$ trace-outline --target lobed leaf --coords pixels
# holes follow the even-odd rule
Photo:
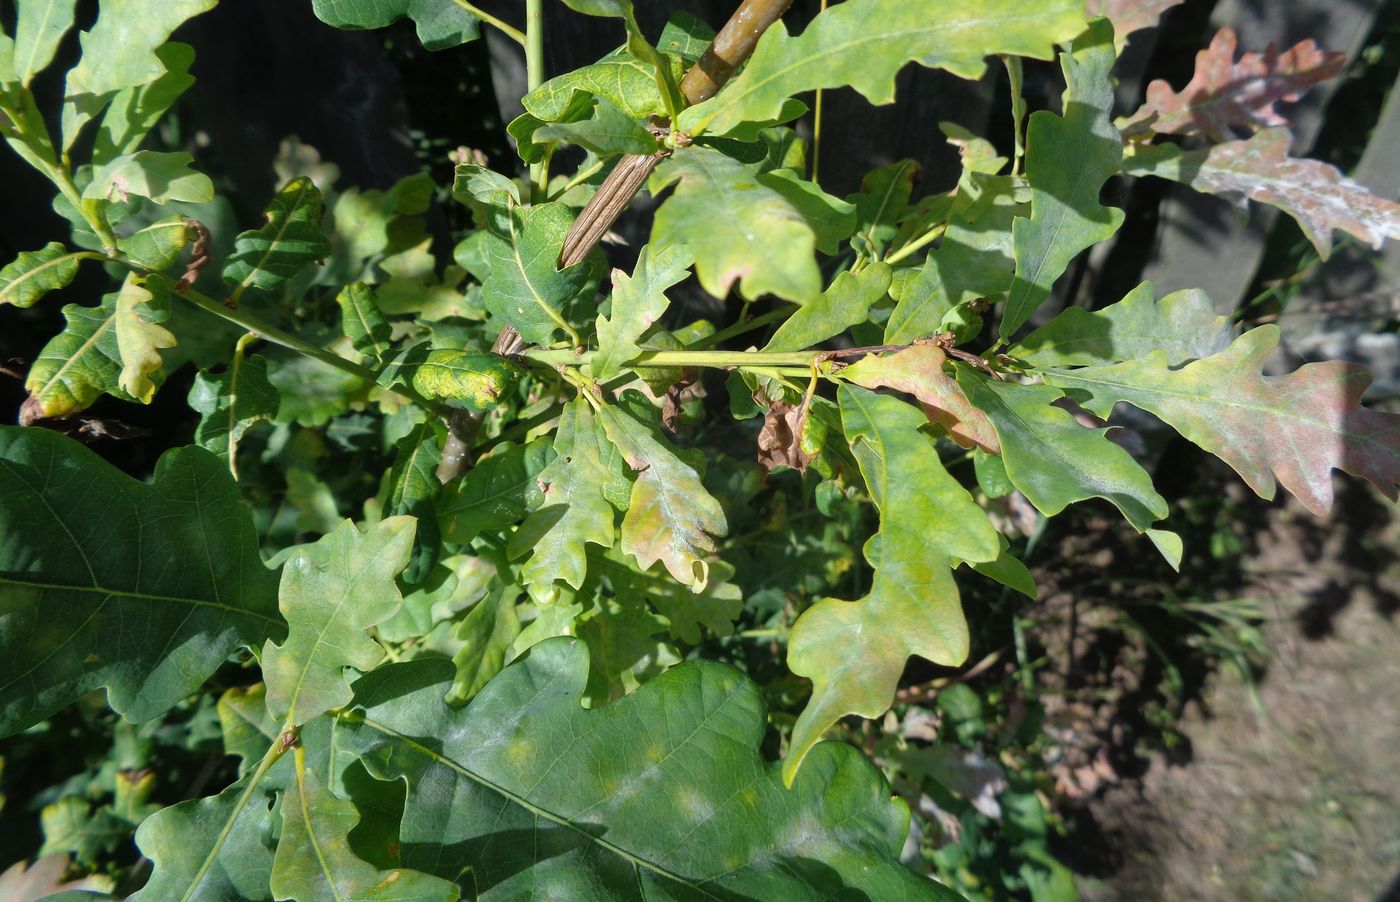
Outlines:
[[[1295,219],[1324,261],[1330,256],[1333,231],[1342,230],[1378,249],[1385,238],[1400,238],[1400,204],[1374,195],[1345,177],[1334,166],[1318,161],[1287,156],[1291,137],[1287,129],[1277,128],[1262,130],[1247,140],[1223,143],[1191,152],[1169,144],[1141,149],[1126,161],[1123,172],[1133,175],[1149,175],[1181,182],[1196,190],[1225,197],[1243,211],[1249,199],[1276,207]]]
[[[657,152],[658,144],[656,136],[641,124],[603,99],[595,99],[586,106],[583,116],[549,124],[530,123],[525,136],[515,131],[518,148],[525,162],[533,162],[543,157],[546,147],[566,145],[579,147],[603,159],[623,154],[648,155]],[[527,137],[530,147],[526,147],[522,137]]]
[[[269,887],[274,897],[309,902],[361,902],[455,902],[460,896],[456,885],[442,878],[398,868],[383,871],[357,856],[351,847],[349,835],[362,818],[353,802],[335,797],[304,763],[304,750],[297,748],[293,776],[281,801],[282,827],[271,870]]]
[[[616,596],[639,606],[646,602],[664,617],[665,628],[672,638],[696,646],[702,639],[701,626],[718,637],[732,634],[734,621],[742,611],[743,601],[741,589],[732,583],[734,568],[723,561],[710,562],[709,581],[702,592],[696,593],[667,575],[663,567],[640,570],[634,559],[613,548],[605,553],[589,557],[598,566]]]
[[[363,533],[347,520],[316,543],[296,549],[283,566],[278,605],[289,625],[286,640],[279,645],[270,641],[263,646],[262,665],[269,713],[296,727],[324,712],[348,704],[352,695],[343,670],[349,666],[365,671],[380,663],[385,652],[365,631],[395,615],[402,602],[395,579],[408,563],[416,525],[412,517],[396,516],[380,521]]]
[[[909,816],[874,767],[854,750],[833,743],[821,746],[791,790],[782,788],[777,767],[761,760],[756,750],[765,729],[764,703],[756,687],[728,666],[698,661],[672,668],[625,698],[591,711],[580,706],[589,671],[588,654],[578,640],[552,638],[498,676],[464,709],[449,709],[442,700],[451,669],[440,661],[424,660],[381,668],[356,682],[356,707],[337,736],[346,752],[359,755],[375,777],[409,784],[399,836],[402,865],[453,879],[470,872],[465,889],[478,898],[555,897],[822,899],[848,894],[872,898],[953,898],[951,892],[897,864]]]
[[[1153,488],[1150,476],[1124,449],[1107,438],[1107,430],[1082,426],[1070,412],[1054,404],[1063,394],[1052,386],[997,382],[960,367],[956,378],[969,399],[989,417],[998,435],[1006,470],[1011,481],[1043,515],[1053,516],[1072,503],[1096,497],[1112,502],[1140,533],[1168,514],[1167,502]]]
[[[471,699],[502,670],[522,629],[516,604],[520,594],[518,586],[508,586],[496,579],[485,596],[463,618],[455,634],[462,646],[452,658],[456,672],[448,699],[455,703]]]
[[[409,18],[414,22],[419,40],[427,50],[447,49],[473,40],[479,36],[480,19],[462,5],[446,0],[312,0],[313,13],[322,21],[335,27],[349,29],[369,29],[386,27],[404,18]]]
[[[969,636],[951,569],[955,561],[991,562],[1001,555],[998,533],[965,489],[945,470],[928,438],[920,430],[925,417],[903,401],[844,384],[838,391],[842,425],[880,515],[880,531],[864,546],[865,557],[874,569],[871,591],[857,602],[825,597],[799,617],[789,638],[788,669],[813,681],[812,695],[794,727],[782,776],[790,786],[821,735],[844,715],[876,717],[888,709],[909,656],[918,655],[938,664],[955,667],[967,657]]]
[[[643,351],[637,342],[659,319],[670,303],[664,292],[687,279],[693,259],[688,247],[678,243],[655,252],[648,246],[641,249],[631,276],[615,268],[612,273],[611,309],[608,317],[598,316],[596,324],[598,349],[592,364],[593,377],[608,380],[621,372],[624,365],[636,358]]]
[[[1289,122],[1274,109],[1275,102],[1295,103],[1314,85],[1339,75],[1346,63],[1347,53],[1321,51],[1310,38],[1281,53],[1272,45],[1263,54],[1247,52],[1236,62],[1237,35],[1230,27],[1218,30],[1208,49],[1198,52],[1193,77],[1179,93],[1163,80],[1154,80],[1147,86],[1145,103],[1120,126],[1127,135],[1150,131],[1159,134],[1200,135],[1212,141],[1228,141],[1240,129],[1254,132],[1267,127],[1286,127]]]
[[[213,185],[209,177],[188,168],[193,159],[188,153],[166,153],[150,151],[138,151],[116,158],[95,169],[91,182],[83,193],[84,200],[126,201],[130,196],[145,197],[159,205],[179,201],[198,204],[212,201],[214,197]]]
[[[93,309],[69,304],[62,309],[68,326],[45,345],[31,366],[24,385],[30,394],[21,411],[21,421],[66,416],[89,407],[103,392],[125,400],[148,403],[164,377],[159,349],[174,346],[174,337],[159,324],[169,314],[168,297],[162,284],[131,273],[119,291],[105,295],[101,306]],[[148,286],[158,286],[159,298]]]
[[[182,215],[178,214],[153,222],[124,238],[118,238],[118,248],[130,262],[144,269],[154,272],[163,271],[175,265],[185,247],[195,236],[195,231],[189,219]]]
[[[964,447],[976,446],[992,454],[1001,453],[997,434],[986,414],[972,404],[957,383],[944,369],[947,359],[942,349],[932,344],[922,344],[888,355],[870,355],[838,372],[843,380],[869,389],[890,388],[905,392],[917,398],[929,420],[946,428],[957,443]]]
[[[907,159],[874,169],[863,177],[860,192],[847,197],[847,201],[854,206],[857,224],[853,244],[856,251],[876,260],[881,259],[887,246],[897,233],[899,222],[908,210],[915,180],[921,172],[921,166],[914,160]]]
[[[1139,30],[1156,26],[1164,13],[1174,7],[1181,4],[1185,0],[1088,0],[1088,12],[1091,17],[1104,16],[1112,23],[1115,35],[1115,42],[1120,53],[1130,35]]]
[[[435,502],[443,487],[435,473],[442,456],[442,448],[431,417],[396,443],[394,461],[387,477],[384,515],[389,516],[411,516],[417,523],[411,555],[402,577],[404,584],[415,585],[421,583],[436,564],[441,547],[441,539],[435,507]]]
[[[521,520],[527,514],[529,493],[537,475],[548,465],[553,456],[552,444],[543,438],[524,445],[504,443],[478,462],[464,477],[445,489],[438,503],[439,523],[445,542],[466,543],[484,531],[499,529]]]
[[[1114,235],[1124,220],[1124,211],[1098,202],[1104,183],[1119,171],[1123,155],[1122,138],[1110,119],[1114,98],[1113,83],[1109,75],[1116,59],[1112,27],[1106,20],[1097,19],[1060,59],[1067,83],[1063,117],[1042,110],[1030,115],[1026,141],[1026,173],[1031,189],[1031,217],[1017,220],[1013,228],[1016,270],[999,330],[1000,337],[1008,340],[1049,296],[1055,282],[1080,252]]]
[[[1016,267],[1012,225],[1024,221],[1026,206],[1020,198],[1024,192],[1015,179],[966,169],[961,179],[956,204],[962,207],[951,214],[940,246],[929,252],[922,267],[910,277],[893,282],[891,293],[897,303],[885,326],[885,342],[897,345],[942,333],[949,315],[961,305],[978,298],[996,296],[1011,288]]]
[[[1225,350],[1236,333],[1229,317],[1217,315],[1209,297],[1197,289],[1174,292],[1155,302],[1153,284],[1145,281],[1117,303],[1093,312],[1073,306],[1008,350],[1008,355],[1024,360],[1037,368],[1094,365],[1138,359],[1159,350],[1165,354],[1168,363],[1174,366]]]
[[[666,112],[665,102],[658,89],[651,66],[622,48],[593,63],[546,81],[523,97],[522,104],[526,112],[544,123],[561,121],[578,108],[581,99],[592,97],[603,99],[633,120],[643,120]]]
[[[761,172],[758,164],[744,164],[709,147],[694,146],[678,150],[658,167],[649,186],[654,195],[673,183],[677,189],[661,203],[655,217],[651,245],[657,252],[673,245],[688,244],[695,258],[695,273],[706,292],[723,299],[737,281],[741,296],[751,300],[769,293],[803,304],[821,291],[821,275],[813,252],[835,253],[838,244],[855,228],[853,207],[820,191],[816,186],[773,172]]]
[[[63,151],[71,148],[85,125],[123,90],[156,82],[167,72],[167,65],[157,52],[174,30],[188,19],[213,9],[218,0],[104,0],[93,28],[80,34],[82,56],[78,63],[67,75],[62,123]]]
[[[309,177],[301,177],[292,180],[281,189],[265,211],[267,223],[259,229],[242,232],[235,240],[233,252],[223,268],[223,281],[235,286],[233,297],[237,297],[250,288],[267,291],[278,288],[314,262],[322,259],[330,253],[332,247],[320,228],[323,209],[321,193]]]
[[[564,407],[553,440],[554,460],[539,473],[535,481],[538,497],[528,518],[511,537],[508,550],[512,558],[531,553],[521,570],[521,582],[538,603],[553,603],[559,595],[556,581],[562,581],[576,590],[581,589],[588,571],[587,544],[611,548],[615,539],[614,513],[609,498],[626,502],[630,491],[617,450],[608,440],[588,403],[580,397]]]
[[[81,260],[90,256],[89,252],[68,250],[62,243],[50,242],[45,247],[33,252],[21,252],[13,262],[0,269],[0,304],[12,304],[18,307],[30,307],[49,292],[66,287],[76,277]]]
[[[14,35],[14,64],[16,77],[22,87],[28,88],[35,75],[44,70],[51,62],[63,37],[73,25],[77,0],[19,0]]]
[[[1372,377],[1363,367],[1340,361],[1307,364],[1285,377],[1265,377],[1260,372],[1266,358],[1277,348],[1280,333],[1276,326],[1264,326],[1244,333],[1222,352],[1176,369],[1165,350],[1113,365],[1068,370],[1046,369],[1045,379],[1074,392],[1086,408],[1105,417],[1120,400],[1154,414],[1191,441],[1225,461],[1262,497],[1273,498],[1277,481],[1319,517],[1330,510],[1333,497],[1331,470],[1339,469],[1365,479],[1394,501],[1400,481],[1400,416],[1361,408],[1360,400]]]
[[[170,315],[168,288],[159,280],[148,282],[136,277],[129,277],[116,295],[114,320],[117,346],[122,365],[117,380],[118,388],[142,403],[150,404],[157,386],[152,376],[164,366],[159,350],[176,346],[176,338],[161,325]],[[153,293],[147,285],[157,288]]]
[[[390,352],[391,328],[380,310],[376,301],[373,287],[363,282],[356,282],[346,286],[337,294],[336,301],[341,310],[342,331],[350,340],[356,351],[376,364],[383,365]]]
[[[165,71],[152,81],[121,89],[111,101],[98,128],[92,154],[92,162],[99,166],[138,151],[145,138],[178,98],[194,84],[195,80],[189,73],[195,57],[193,47],[182,43],[170,42],[155,48],[154,53]]]
[[[1045,0],[1030,5],[1016,0],[847,0],[820,13],[796,39],[779,22],[765,32],[743,72],[715,97],[681,113],[679,127],[690,134],[729,132],[746,122],[776,121],[786,99],[811,90],[849,85],[876,105],[894,100],[896,74],[908,61],[943,69],[964,78],[977,79],[985,72],[987,55],[1009,54],[1050,60],[1054,44],[1072,39],[1084,29],[1085,0]]]
[[[555,267],[566,236],[576,215],[565,204],[554,202],[525,207],[511,204],[499,225],[491,228],[491,240],[487,247],[490,271],[481,288],[489,312],[514,327],[526,342],[546,345],[552,342],[557,331],[561,330],[577,343],[578,337],[563,315],[565,307],[587,285],[589,274],[587,265],[580,263],[561,271]]]
[[[160,459],[151,485],[135,482],[71,439],[46,430],[0,427],[0,676],[0,735],[9,735],[47,717],[87,692],[106,688],[108,705],[131,722],[158,716],[197,689],[237,646],[255,647],[284,628],[275,606],[276,576],[262,565],[252,520],[224,463],[198,447],[172,450]]]
[[[794,351],[817,345],[867,321],[871,307],[883,300],[890,285],[892,272],[888,264],[877,262],[863,268],[858,274],[840,272],[827,289],[799,309],[776,330],[763,350],[769,351]]]
[[[629,503],[622,522],[620,549],[634,556],[643,571],[660,559],[673,577],[699,594],[709,582],[709,564],[704,556],[716,551],[712,536],[723,536],[728,529],[723,509],[705,488],[698,474],[655,436],[651,429],[617,407],[607,405],[597,415],[606,434],[635,474]]]

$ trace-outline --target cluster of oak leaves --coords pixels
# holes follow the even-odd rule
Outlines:
[[[1197,291],[1157,297],[1149,284],[1102,311],[1069,310],[1019,338],[1076,255],[1115,234],[1124,212],[1099,202],[1104,182],[1120,174],[1166,178],[1236,201],[1274,204],[1296,219],[1325,258],[1335,229],[1374,245],[1400,233],[1400,210],[1318,162],[1288,156],[1290,134],[1273,106],[1340,72],[1342,59],[1311,44],[1236,57],[1234,34],[1221,31],[1182,90],[1154,82],[1140,111],[1114,120],[1111,69],[1124,41],[1172,2],[1082,2],[847,0],[820,13],[798,37],[770,28],[745,69],[712,100],[681,110],[674,83],[713,37],[704,23],[678,16],[652,45],[623,0],[565,0],[579,12],[621,18],[629,42],[604,60],[536,87],[510,131],[530,164],[567,145],[587,152],[579,173],[534,186],[464,159],[451,192],[475,220],[445,269],[433,258],[424,220],[435,186],[420,175],[385,191],[336,190],[332,167],[295,145],[277,162],[286,181],[259,228],[237,234],[219,224],[226,207],[186,153],[141,149],[191,80],[192,49],[167,37],[216,0],[102,2],[56,116],[39,110],[29,89],[73,25],[75,3],[20,0],[13,36],[0,37],[0,134],[54,188],[73,241],[26,253],[0,271],[0,304],[29,308],[99,264],[121,284],[98,305],[65,306],[67,325],[29,365],[22,427],[0,428],[0,735],[31,734],[96,689],[125,721],[147,724],[182,709],[229,659],[246,678],[203,709],[240,771],[227,789],[161,808],[160,775],[132,759],[91,778],[103,803],[66,793],[42,811],[47,852],[94,863],[136,831],[144,898],[443,899],[546,888],[568,895],[820,897],[843,885],[879,899],[944,891],[899,862],[909,811],[860,752],[820,739],[844,717],[884,714],[911,655],[956,667],[970,652],[954,571],[965,567],[1033,596],[1035,583],[986,514],[986,498],[1018,492],[1046,517],[1080,500],[1106,499],[1173,564],[1183,549],[1146,469],[1095,425],[1123,402],[1149,412],[1231,466],[1264,497],[1280,483],[1316,513],[1329,509],[1334,468],[1362,477],[1393,499],[1400,479],[1400,418],[1360,406],[1369,376],[1349,363],[1313,363],[1280,378],[1261,373],[1280,336],[1272,325],[1238,334]],[[727,636],[746,602],[718,543],[754,490],[718,486],[715,451],[669,434],[705,420],[692,385],[709,364],[725,369],[735,418],[754,418],[763,468],[799,470],[817,508],[864,545],[869,591],[805,606],[787,637],[787,667],[812,687],[776,766],[757,753],[768,726],[760,690],[733,668],[681,656],[708,635]],[[952,125],[965,170],[953,191],[914,199],[914,163],[880,167],[845,201],[807,179],[797,94],[848,84],[877,104],[893,100],[895,72],[912,60],[975,79],[1001,54],[1019,92],[1021,57],[1051,60],[1058,44],[1066,86],[1062,113],[1031,113],[1012,157]],[[659,151],[653,116],[685,132],[649,181],[661,201],[649,241],[600,303],[603,254],[557,269],[563,237],[615,158]],[[112,423],[82,413],[104,394],[146,404],[182,363],[200,367],[188,403],[201,416],[192,445],[166,452],[149,484],[131,480],[59,430],[112,433]],[[330,25],[377,28],[407,15],[433,50],[473,39],[482,23],[459,3],[313,0]],[[666,326],[667,291],[693,275],[709,294],[778,302],[766,319]],[[0,885],[56,886],[64,866],[51,856],[0,876]],[[328,461],[391,459],[369,490]],[[449,421],[466,434],[472,467],[444,472]],[[972,455],[975,488],[948,473],[939,448]],[[486,351],[504,323],[527,345],[508,361]],[[351,523],[337,494],[368,498]],[[840,264],[825,289],[818,253]],[[879,513],[873,537],[858,513]]]

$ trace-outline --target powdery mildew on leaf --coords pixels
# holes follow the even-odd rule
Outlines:
[[[1288,156],[1291,135],[1286,128],[1263,129],[1247,140],[1233,141],[1194,151],[1185,151],[1173,145],[1154,146],[1135,153],[1125,164],[1124,172],[1135,175],[1151,175],[1184,183],[1196,190],[1224,197],[1243,210],[1248,199],[1279,208],[1294,218],[1325,261],[1330,255],[1333,231],[1342,230],[1378,249],[1385,238],[1400,238],[1400,204],[1378,197],[1345,177],[1337,168],[1319,161]]]
[[[360,757],[376,778],[408,782],[400,836],[401,865],[455,880],[470,868],[472,888],[484,898],[611,898],[621,886],[643,898],[728,898],[819,900],[852,893],[871,899],[953,899],[948,889],[897,864],[909,816],[875,768],[851,747],[828,742],[817,747],[791,789],[784,788],[777,765],[765,762],[756,751],[765,729],[765,706],[756,686],[730,667],[700,660],[673,667],[624,698],[589,710],[580,705],[590,667],[583,642],[551,638],[494,680],[463,710],[442,703],[450,666],[428,659],[383,667],[357,681],[355,711],[337,730],[337,748]]]
[[[1198,52],[1193,77],[1181,91],[1174,91],[1168,82],[1158,79],[1148,84],[1146,102],[1122,127],[1129,134],[1145,131],[1167,134],[1201,135],[1213,141],[1228,141],[1239,128],[1253,132],[1265,127],[1287,127],[1288,122],[1274,108],[1275,102],[1296,103],[1311,86],[1339,75],[1347,60],[1346,53],[1322,51],[1311,38],[1281,53],[1271,44],[1264,53],[1246,52],[1236,62],[1237,36],[1231,28],[1222,28],[1214,37],[1208,49]]]
[[[255,646],[284,628],[276,610],[276,575],[262,564],[250,512],[243,505],[225,464],[202,448],[182,448],[163,455],[150,485],[132,480],[71,439],[46,430],[0,426],[0,588],[0,736],[25,728],[91,691],[106,688],[109,706],[134,722],[154,718],[196,690],[237,646]]]
[[[1243,334],[1226,351],[1173,370],[1164,351],[1113,366],[1047,371],[1044,378],[1067,389],[1089,393],[1083,406],[1103,417],[1121,400],[1158,416],[1185,437],[1228,463],[1262,497],[1273,498],[1276,479],[1314,514],[1325,515],[1333,501],[1331,470],[1338,469],[1365,479],[1394,501],[1400,481],[1400,416],[1360,407],[1360,400],[1372,377],[1364,368],[1341,360],[1308,364],[1284,377],[1264,377],[1259,370],[1278,344],[1280,332],[1276,326],[1264,326]]]

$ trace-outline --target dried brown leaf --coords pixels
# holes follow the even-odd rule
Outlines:
[[[779,400],[770,406],[757,439],[759,463],[767,473],[779,466],[785,466],[804,473],[813,458],[802,450],[801,439],[805,418],[801,407]]]
[[[1194,76],[1181,91],[1174,91],[1168,81],[1156,80],[1148,85],[1146,102],[1122,128],[1129,135],[1150,130],[1160,134],[1201,135],[1216,142],[1234,138],[1236,130],[1256,131],[1289,124],[1274,108],[1275,102],[1297,102],[1309,88],[1342,72],[1347,54],[1321,50],[1313,40],[1306,40],[1281,53],[1272,43],[1264,53],[1247,52],[1236,62],[1237,36],[1231,28],[1223,28],[1215,35],[1208,49],[1198,52]]]

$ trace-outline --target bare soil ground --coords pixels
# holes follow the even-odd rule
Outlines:
[[[1079,883],[1088,900],[1391,900],[1400,871],[1400,601],[1400,509],[1362,490],[1347,492],[1330,521],[1318,522],[1292,506],[1271,507],[1245,566],[1243,592],[1256,598],[1272,616],[1263,629],[1275,653],[1255,683],[1224,670],[1210,677],[1177,726],[1188,742],[1172,754],[1154,753],[1142,774],[1105,779],[1085,800],[1076,842],[1101,841],[1112,854],[1092,856],[1109,865]]]

